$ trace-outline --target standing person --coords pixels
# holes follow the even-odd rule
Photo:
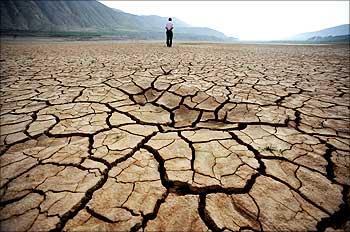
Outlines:
[[[173,27],[172,18],[169,18],[167,23],[165,27],[166,29],[166,38],[167,36],[166,41],[167,47],[171,47],[172,45],[173,31],[172,33]]]

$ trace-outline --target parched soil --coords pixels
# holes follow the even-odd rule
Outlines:
[[[350,106],[349,47],[332,45],[316,46],[192,44],[177,44],[171,49],[162,44],[97,42],[54,42],[1,43],[1,77],[0,222],[2,231],[62,231],[233,231],[244,230],[261,231],[350,230]]]

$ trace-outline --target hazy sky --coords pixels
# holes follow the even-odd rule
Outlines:
[[[258,40],[281,39],[299,33],[319,30],[325,28],[339,25],[349,23],[349,1],[99,1],[110,7],[119,9],[125,12],[140,15],[157,15],[167,17],[176,17],[184,21],[192,26],[203,26],[212,28],[220,31],[229,36],[233,36],[238,37],[243,40]],[[174,22],[175,26],[176,33],[176,22]]]

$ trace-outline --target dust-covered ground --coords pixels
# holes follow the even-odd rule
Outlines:
[[[2,231],[44,230],[85,231],[225,231],[251,230],[258,231],[350,230],[349,208],[350,172],[350,105],[349,46],[238,45],[182,43],[167,49],[163,44],[96,42],[37,42],[1,43],[1,146],[0,221]]]

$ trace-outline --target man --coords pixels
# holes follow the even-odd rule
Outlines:
[[[167,47],[171,47],[172,45],[173,31],[172,33],[173,27],[172,18],[169,18],[165,28],[166,28],[166,37],[167,37],[166,41]]]

